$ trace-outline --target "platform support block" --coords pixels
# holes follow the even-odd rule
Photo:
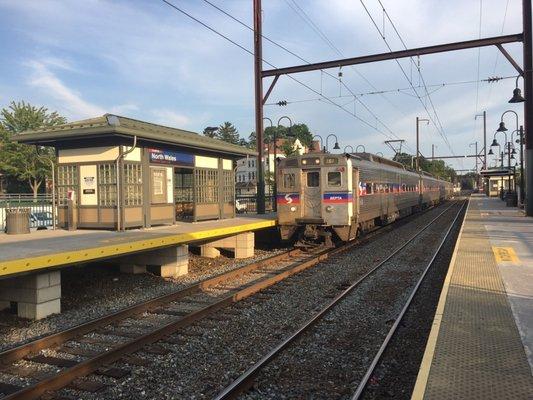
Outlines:
[[[135,274],[146,273],[148,269],[153,270],[154,268],[161,277],[171,277],[173,278],[188,274],[188,245],[179,245],[145,252],[121,258],[119,262],[121,272]]]
[[[219,249],[228,249],[234,252],[234,258],[239,259],[253,257],[254,255],[254,232],[247,232],[217,240],[200,246],[200,253],[202,257],[217,258],[220,254]]]
[[[37,320],[61,312],[61,276],[60,271],[51,271],[53,272],[38,273],[26,276],[0,280],[0,304],[10,304],[12,301],[17,303],[18,317]]]

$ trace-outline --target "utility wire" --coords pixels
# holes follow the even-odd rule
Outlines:
[[[379,123],[392,135],[397,138],[398,138],[394,132],[360,99],[356,97],[352,90],[343,82],[341,82],[344,87],[351,93],[355,100],[361,104],[372,116]],[[253,28],[241,20],[235,17],[223,9],[208,0],[202,0],[206,3],[219,11],[241,25],[245,27],[253,32],[255,30]],[[274,45],[280,48],[304,62],[310,65],[310,62],[294,52],[283,46],[266,36],[262,35],[263,38]],[[335,80],[337,80],[337,78],[329,72],[324,70],[319,70],[323,73]],[[348,111],[350,114],[359,119],[354,112]],[[370,82],[369,83],[375,90],[376,88],[372,86]],[[292,80],[298,81],[291,77]],[[323,91],[320,91],[321,96]],[[319,30],[318,26],[315,28]]]
[[[391,137],[367,121],[358,116],[332,100],[328,97],[317,91],[308,85],[289,75],[288,76],[289,78],[311,91],[320,96],[330,104],[339,108],[352,116],[364,124],[386,137],[390,138]],[[196,22],[203,26],[212,32],[226,40],[251,55],[254,55],[254,53],[225,35],[185,11],[167,0],[161,0],[162,2]],[[266,60],[262,59],[261,60],[274,69],[278,68]]]
[[[293,0],[292,1],[292,5],[289,0],[285,0],[288,6],[314,31],[331,49],[341,57],[345,59],[345,56],[341,50],[333,44],[333,43],[304,10]],[[349,67],[362,79],[374,90],[377,90],[370,80],[365,77],[358,69],[353,66]],[[385,96],[381,96],[384,100],[388,102],[394,108],[405,116],[405,112],[402,110],[388,98]],[[342,86],[346,88],[349,91],[351,91],[344,82],[341,82]]]
[[[436,84],[432,84],[425,86],[428,88],[434,88],[436,89],[430,93],[432,93],[438,90],[447,86],[451,86],[472,84],[480,82],[486,82],[491,83],[503,80],[512,79],[516,79],[516,76],[506,76],[502,77],[492,77],[484,79],[476,80],[461,81],[451,82],[447,82]],[[411,90],[411,87],[405,87],[401,88],[391,89],[377,91],[373,91],[361,93],[357,93],[356,96],[361,97],[371,95],[381,94],[388,93],[399,93],[408,95],[405,91]],[[282,100],[288,104],[305,102],[316,101],[320,98],[309,98],[311,99],[292,100],[290,101],[286,100]],[[331,99],[340,98],[353,98],[353,95],[343,95],[339,96],[330,96]],[[264,105],[278,105],[282,106],[285,104],[279,104],[279,102],[271,102]],[[421,85],[415,86],[415,88],[420,89],[425,87]]]
[[[394,59],[401,70],[404,76],[409,83],[413,91],[424,108],[429,118],[452,153],[455,155],[451,146],[446,136],[432,100],[426,89],[427,97],[434,112],[435,118],[432,115],[418,93],[409,77],[402,66],[398,59]],[[378,26],[363,0],[360,0],[360,2],[380,35],[391,53],[392,52],[392,48]],[[398,36],[405,49],[408,49],[404,41],[388,13],[380,0],[378,0],[379,4],[380,4],[385,15],[391,24],[394,30]],[[424,87],[426,87],[425,81],[418,65],[417,69],[421,80]],[[416,65],[412,57],[410,57],[411,62]]]

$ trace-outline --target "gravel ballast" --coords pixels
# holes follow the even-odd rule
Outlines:
[[[246,264],[275,255],[283,250],[255,250],[255,257],[243,260],[237,260],[222,256],[216,259],[209,259],[190,254],[189,269],[189,274],[175,279],[163,278],[149,273],[143,274],[121,274],[116,266],[97,264],[80,267],[62,269],[62,313],[50,316],[44,319],[36,321],[21,319],[6,311],[0,311],[0,352],[43,336],[51,334],[128,307],[139,302],[167,294],[212,276],[235,269]]]
[[[211,398],[252,364],[257,361],[275,345],[321,308],[349,282],[364,274],[371,266],[385,257],[416,230],[427,223],[445,208],[439,207],[423,214],[391,231],[375,237],[368,243],[326,261],[311,269],[262,292],[219,313],[214,317],[203,320],[173,335],[174,343],[160,344],[171,351],[165,355],[154,355],[142,351],[135,354],[150,362],[146,367],[132,366],[132,375],[97,393],[75,392],[75,396],[84,399],[145,398],[200,399]],[[376,298],[377,306],[387,298],[385,294],[380,298]],[[68,390],[62,390],[62,394],[74,394]],[[97,375],[89,379],[103,379]],[[125,365],[116,363],[119,368]],[[392,283],[398,278],[392,277]]]

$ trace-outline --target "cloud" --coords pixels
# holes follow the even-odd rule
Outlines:
[[[61,105],[61,109],[65,109],[71,118],[86,118],[104,114],[105,110],[99,106],[91,103],[83,99],[80,93],[66,86],[51,70],[46,62],[33,60],[25,63],[31,70],[31,72],[28,84],[45,92],[45,94],[51,97]]]
[[[179,114],[174,111],[166,109],[156,109],[151,111],[154,118],[154,122],[164,125],[179,128],[183,128],[190,124],[191,121],[189,117],[185,116],[186,115]]]

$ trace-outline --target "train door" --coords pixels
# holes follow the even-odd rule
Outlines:
[[[360,203],[359,198],[362,193],[363,189],[366,190],[366,184],[361,182],[360,181],[360,177],[359,170],[353,167],[352,172],[352,183],[348,186],[352,188],[353,204],[353,214],[352,219],[354,224],[357,224],[359,220],[359,212],[360,214],[359,205]]]
[[[320,169],[312,170],[304,170],[303,201],[304,210],[303,211],[304,218],[321,218],[321,184]]]

